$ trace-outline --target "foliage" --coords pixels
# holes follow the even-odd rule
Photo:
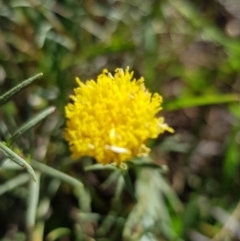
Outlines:
[[[139,1],[88,1],[0,0],[0,138],[0,159],[1,163],[0,180],[1,201],[0,206],[0,240],[6,241],[37,240],[76,240],[123,241],[134,240],[240,240],[238,226],[240,219],[239,171],[240,157],[240,110],[239,103],[240,79],[240,35],[239,2],[232,0],[191,1],[187,0]],[[152,150],[150,157],[136,160],[129,164],[128,171],[109,166],[96,165],[93,159],[86,157],[73,162],[63,137],[64,121],[64,108],[75,85],[74,77],[78,76],[83,80],[94,79],[104,67],[111,71],[118,67],[130,66],[138,77],[144,76],[146,86],[152,91],[162,95],[165,121],[176,130],[174,135],[166,135],[150,142]]]

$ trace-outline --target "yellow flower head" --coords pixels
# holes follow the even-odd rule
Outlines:
[[[105,70],[97,77],[97,81],[89,80],[84,84],[79,78],[75,78],[79,86],[74,89],[74,95],[70,96],[73,103],[67,104],[65,108],[66,120],[65,139],[67,140],[74,159],[84,156],[89,156],[93,157],[100,163],[105,164],[114,163],[119,166],[124,162],[128,161],[137,156],[142,156],[148,154],[150,150],[147,148],[146,143],[149,138],[155,138],[165,131],[173,132],[173,129],[167,125],[162,117],[158,118],[154,116],[161,110],[162,97],[156,93],[152,95],[145,87],[143,78],[137,79],[133,79],[133,72],[129,72],[129,67],[125,71],[122,69],[116,69],[114,75]]]

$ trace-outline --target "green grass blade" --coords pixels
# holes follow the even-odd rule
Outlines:
[[[61,228],[57,228],[53,230],[47,235],[46,240],[49,241],[54,241],[59,239],[64,236],[68,235],[72,232],[71,231],[69,228],[65,228],[59,227]]]
[[[164,105],[164,109],[167,110],[175,110],[193,107],[200,106],[218,104],[223,104],[227,103],[236,102],[240,100],[240,99],[239,95],[235,94],[221,94],[223,95],[218,94],[216,95],[212,95],[196,97],[192,97],[180,99],[166,103]]]
[[[107,188],[115,182],[117,181],[120,175],[120,174],[119,170],[116,170],[112,172],[109,176],[101,185],[101,186],[103,189]]]
[[[26,223],[28,235],[29,239],[32,240],[34,227],[35,225],[36,216],[38,204],[39,195],[40,185],[40,173],[37,172],[37,183],[32,180],[30,180],[29,187],[28,203],[27,207],[26,218]]]
[[[94,165],[90,165],[84,168],[85,171],[94,171],[109,170],[116,170],[117,167],[110,164],[105,165],[99,164],[92,164]]]
[[[21,174],[0,185],[0,195],[1,195],[16,188],[17,187],[24,184],[28,181],[29,181],[29,175],[25,173],[23,174]]]
[[[135,196],[135,193],[133,185],[128,171],[123,172],[122,170],[122,176],[125,182],[125,185],[126,189],[131,196],[136,203],[137,201],[137,200]]]
[[[0,148],[4,154],[8,157],[13,161],[22,167],[26,168],[29,173],[34,181],[37,182],[36,174],[35,173],[33,169],[24,159],[19,156],[5,145],[1,142],[0,143]]]
[[[31,163],[34,168],[44,174],[46,174],[53,177],[61,180],[68,183],[73,186],[83,187],[83,184],[78,180],[64,173],[46,165],[42,163],[38,162],[34,160],[32,160]]]
[[[56,108],[52,106],[44,110],[40,113],[31,119],[17,130],[10,138],[10,142],[13,142],[15,140],[24,133],[32,128],[39,123],[45,118],[49,115],[53,113],[54,112]]]
[[[1,96],[0,97],[0,106],[4,104],[8,101],[15,95],[35,81],[41,78],[44,75],[41,73],[38,74],[24,81],[7,92]]]

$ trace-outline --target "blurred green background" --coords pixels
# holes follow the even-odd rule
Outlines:
[[[44,73],[44,77],[16,96],[0,108],[0,137],[3,142],[20,126],[35,114],[49,106],[56,106],[57,110],[40,124],[16,141],[15,146],[26,156],[30,156],[78,179],[84,184],[84,189],[79,189],[45,174],[41,176],[36,219],[30,235],[26,227],[26,214],[29,208],[28,203],[29,196],[35,195],[24,179],[21,184],[16,177],[25,173],[4,164],[0,172],[0,240],[68,241],[73,240],[125,241],[186,240],[198,241],[217,240],[240,240],[240,168],[240,106],[239,102],[240,80],[240,0],[153,0],[145,1],[135,0],[129,1],[63,0],[59,1],[47,0],[0,0],[0,95],[22,81],[40,72]],[[160,93],[164,99],[164,112],[160,113],[175,130],[175,135],[165,135],[152,142],[151,162],[156,165],[132,165],[129,171],[138,203],[134,201],[125,188],[123,179],[119,172],[108,170],[83,170],[95,162],[89,158],[75,162],[71,161],[69,152],[62,135],[64,127],[64,108],[76,84],[74,79],[78,75],[81,80],[94,79],[105,67],[111,71],[118,67],[127,67],[134,70],[136,77],[144,76],[146,85],[151,91]],[[164,172],[157,168],[161,165],[167,165],[169,170]],[[8,188],[11,180],[16,188]],[[4,156],[0,154],[2,161]]]

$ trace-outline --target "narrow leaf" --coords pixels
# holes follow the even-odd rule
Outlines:
[[[86,171],[91,171],[106,170],[116,170],[117,167],[113,165],[109,164],[105,165],[99,164],[95,164],[88,166],[83,169]]]
[[[52,106],[44,110],[40,113],[38,114],[23,125],[11,136],[10,141],[11,142],[12,142],[16,139],[21,135],[32,128],[39,123],[45,118],[49,115],[53,113],[54,112],[56,108]]]
[[[76,186],[83,187],[83,184],[78,180],[64,173],[46,165],[42,163],[38,162],[34,160],[32,160],[31,163],[34,168],[44,174],[46,174],[50,176],[54,177],[70,184],[71,185]]]
[[[36,215],[38,204],[39,199],[40,181],[40,173],[38,172],[36,172],[37,179],[37,183],[30,180],[29,187],[28,203],[27,207],[26,218],[26,224],[29,237],[32,237],[33,231],[35,225]]]
[[[0,195],[4,194],[6,192],[10,191],[19,186],[25,184],[28,180],[29,182],[29,175],[25,173],[23,174],[21,174],[13,178],[1,185],[0,186]]]
[[[0,106],[4,104],[8,101],[15,95],[35,81],[41,78],[44,75],[41,73],[38,74],[22,82],[18,85],[13,88],[1,96],[0,97]]]
[[[0,148],[4,154],[8,157],[13,161],[22,167],[26,168],[29,173],[34,181],[37,182],[36,174],[35,173],[32,167],[22,158],[14,152],[1,142],[0,143]]]
[[[123,177],[125,182],[125,186],[127,190],[135,202],[137,202],[137,200],[135,196],[134,191],[133,185],[129,175],[129,172],[128,171],[124,171],[123,173],[122,171],[122,175]]]
[[[239,101],[240,99],[239,95],[235,94],[221,94],[223,95],[218,94],[217,95],[213,95],[196,97],[192,97],[180,99],[166,103],[164,104],[164,108],[167,110],[175,110],[193,107],[197,106],[210,105],[217,104],[221,104],[235,102]]]
[[[167,173],[168,171],[168,167],[165,165],[159,165],[155,163],[146,161],[142,161],[135,159],[128,163],[129,166],[134,167],[148,168],[157,169],[162,173]]]
[[[106,188],[107,188],[112,184],[119,178],[120,174],[119,170],[116,170],[112,172],[106,180],[102,183],[101,187],[105,189]]]
[[[71,231],[69,228],[65,228],[59,227],[61,228],[57,228],[52,231],[47,235],[46,240],[49,241],[54,241],[59,239],[64,236],[68,235],[72,232]]]

